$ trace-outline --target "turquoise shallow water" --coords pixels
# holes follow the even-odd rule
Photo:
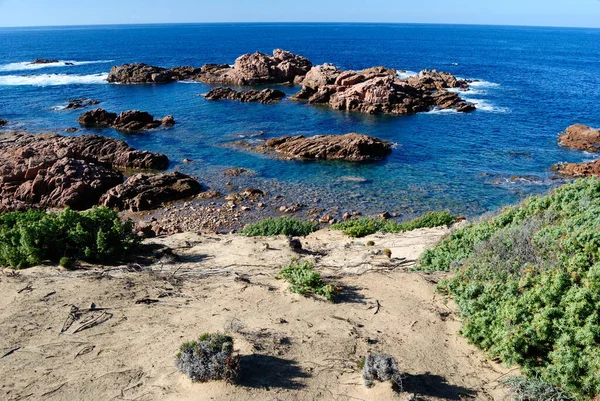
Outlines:
[[[556,136],[569,125],[578,122],[600,127],[598,100],[600,93],[600,30],[586,29],[421,25],[342,24],[203,24],[199,25],[170,25],[0,29],[0,116],[16,123],[10,127],[36,132],[58,131],[77,125],[76,120],[81,111],[59,110],[69,98],[86,97],[102,100],[101,107],[114,111],[141,109],[158,116],[173,114],[178,123],[174,128],[126,136],[109,129],[99,133],[123,139],[135,147],[167,153],[174,167],[194,175],[210,187],[226,189],[222,171],[229,167],[245,167],[256,171],[255,177],[235,181],[241,185],[256,185],[305,204],[319,198],[323,206],[339,205],[341,209],[374,213],[386,210],[409,214],[444,208],[468,215],[480,214],[555,186],[549,166],[559,161],[583,161],[592,156],[558,147]],[[241,54],[258,50],[269,53],[275,48],[283,48],[308,57],[315,64],[330,62],[343,69],[360,69],[376,65],[411,71],[432,68],[448,71],[460,77],[480,80],[465,97],[480,105],[474,113],[437,112],[404,117],[374,116],[346,113],[285,100],[275,105],[205,101],[200,95],[210,88],[198,83],[128,86],[107,84],[103,79],[112,64],[138,61],[166,67],[209,63],[231,63]],[[284,161],[231,149],[225,144],[264,132],[263,138],[292,134],[346,133],[355,131],[395,142],[394,153],[385,161],[365,165]],[[33,69],[24,62],[40,57],[76,62],[74,66],[59,64]],[[509,180],[514,175],[534,176],[533,182]],[[284,92],[293,93],[299,88],[283,87]],[[180,162],[185,158],[195,161],[187,166]],[[78,134],[99,131],[82,130]]]

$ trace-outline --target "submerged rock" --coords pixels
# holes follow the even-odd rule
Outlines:
[[[355,133],[350,133],[343,135],[320,135],[311,137],[297,136],[288,136],[272,139],[265,142],[259,150],[272,151],[289,158],[293,158],[315,160],[334,160],[358,162],[378,160],[384,158],[391,153],[392,148],[390,143],[373,137]]]
[[[205,95],[205,99],[210,100],[222,100],[224,99],[241,101],[242,102],[259,102],[263,104],[267,104],[279,102],[281,99],[285,97],[285,93],[281,91],[272,89],[266,89],[259,91],[254,89],[246,91],[237,91],[233,89],[225,87],[218,87],[211,90]]]
[[[0,127],[4,126],[8,124],[8,120],[2,119],[0,119]]]
[[[58,63],[59,61],[60,60],[51,59],[37,58],[39,59],[35,59],[31,64],[43,64]]]
[[[78,109],[88,107],[93,105],[97,105],[101,102],[98,100],[86,98],[79,98],[77,99],[70,99],[65,109]]]
[[[162,125],[167,126],[171,126],[175,124],[175,120],[172,116],[168,116],[160,120],[155,120],[153,116],[146,112],[135,110],[124,111],[118,115],[116,113],[108,112],[103,109],[99,108],[84,113],[79,117],[78,122],[83,126],[89,128],[102,128],[111,127],[120,131],[127,132],[137,132],[148,129],[156,128]]]
[[[77,210],[86,209],[96,204],[102,194],[111,188],[124,182],[122,174],[114,169],[121,168],[146,169],[163,169],[168,167],[168,158],[164,155],[136,150],[130,147],[123,141],[93,135],[89,136],[67,137],[55,134],[45,134],[33,135],[25,133],[9,133],[0,135],[0,211],[38,207],[61,207],[68,206]]]
[[[301,91],[296,94],[291,98],[298,100],[305,100],[312,104],[325,104],[334,109],[359,112],[371,114],[387,114],[402,115],[428,111],[434,108],[447,109],[455,109],[462,112],[467,112],[475,109],[474,105],[463,100],[457,93],[446,91],[445,88],[455,88],[468,89],[468,84],[448,73],[439,73],[435,71],[424,70],[417,76],[404,80],[398,78],[396,70],[379,67],[374,67],[360,71],[341,71],[329,63],[311,68],[305,77]]]
[[[561,145],[569,148],[596,153],[600,152],[600,130],[591,128],[588,126],[581,124],[576,124],[567,128],[560,136],[558,140]]]
[[[134,175],[129,178],[123,183],[109,190],[100,200],[100,204],[105,206],[122,210],[139,211],[155,209],[167,202],[179,200],[191,197],[198,194],[202,191],[202,185],[192,178],[184,174],[177,172],[162,174],[150,174],[142,173]]]

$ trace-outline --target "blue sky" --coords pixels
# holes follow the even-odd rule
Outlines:
[[[423,0],[397,1],[377,0],[304,0],[299,1],[279,0],[75,0],[0,0],[0,26],[29,26],[187,22],[388,22],[482,24],[592,27],[600,27],[600,0]]]

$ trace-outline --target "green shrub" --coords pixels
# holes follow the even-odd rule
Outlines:
[[[59,261],[59,265],[64,268],[68,270],[72,270],[75,266],[75,262],[72,258],[66,257],[61,257]]]
[[[501,381],[509,390],[510,395],[514,401],[570,401],[574,399],[562,390],[538,378],[528,378],[521,376],[515,376]]]
[[[211,380],[224,380],[231,383],[238,377],[240,366],[240,359],[238,355],[233,355],[233,350],[234,342],[232,337],[226,335],[205,333],[201,335],[197,341],[187,342],[182,344],[176,358],[176,366],[179,371],[186,373],[192,381],[203,382]]]
[[[460,308],[463,319],[461,333],[491,356],[499,358],[509,365],[518,364],[525,376],[535,377],[575,395],[575,399],[584,400],[600,395],[600,278],[600,179],[590,178],[562,186],[546,196],[533,197],[514,207],[507,208],[496,217],[458,230],[432,250],[423,253],[419,268],[430,270],[453,270],[455,274],[453,278],[440,282],[439,290],[452,295]]]
[[[84,212],[78,212],[67,209],[58,213],[47,213],[43,211],[31,210],[24,212],[13,212],[0,215],[0,265],[16,268],[26,268],[47,261],[58,262],[63,258],[101,263],[113,262],[127,255],[138,246],[139,241],[133,232],[131,222],[121,223],[117,213],[109,209],[100,207]]]
[[[331,229],[340,230],[345,234],[352,237],[359,238],[379,232],[396,233],[410,231],[421,228],[430,228],[450,225],[456,221],[456,216],[447,211],[440,211],[436,212],[429,212],[420,217],[410,221],[402,223],[398,223],[392,220],[366,218],[366,217],[350,220],[332,225]]]
[[[240,233],[247,236],[274,236],[278,235],[297,236],[306,236],[318,230],[319,224],[315,222],[303,221],[287,217],[282,217],[278,218],[268,218],[246,226]]]
[[[289,288],[292,292],[304,295],[312,294],[322,296],[333,302],[338,291],[336,287],[324,283],[319,273],[314,270],[314,265],[310,262],[303,260],[293,259],[290,263],[281,269],[277,278],[285,280],[291,284]]]

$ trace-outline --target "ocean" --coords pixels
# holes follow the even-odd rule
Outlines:
[[[159,118],[172,113],[178,123],[171,129],[153,130],[137,134],[121,134],[111,129],[95,130],[83,129],[73,135],[96,133],[125,140],[134,147],[168,154],[172,168],[192,175],[209,187],[228,193],[228,179],[222,173],[229,167],[242,167],[255,171],[252,177],[236,178],[235,186],[254,186],[297,202],[348,211],[356,210],[369,214],[390,211],[407,217],[431,210],[447,209],[471,217],[497,209],[560,184],[550,169],[556,162],[593,160],[593,155],[558,147],[557,135],[574,122],[600,127],[598,100],[600,93],[600,29],[396,24],[182,24],[160,25],[28,28],[0,28],[0,117],[12,122],[3,129],[61,133],[66,128],[78,126],[77,118],[84,110],[63,110],[69,99],[85,97],[101,100],[99,107],[116,112],[132,109],[145,110]],[[342,69],[360,69],[380,65],[401,70],[406,76],[427,68],[447,71],[459,77],[478,80],[463,97],[477,104],[478,109],[470,114],[437,111],[402,117],[353,114],[286,100],[274,105],[206,101],[201,95],[211,88],[201,83],[176,83],[165,85],[112,85],[104,81],[111,66],[137,61],[164,67],[213,63],[232,63],[239,55],[256,51],[270,53],[277,47],[308,57],[315,65],[330,62]],[[394,142],[394,153],[384,161],[366,164],[289,161],[232,149],[227,143],[242,139],[270,138],[285,135],[341,134],[355,131]],[[56,58],[61,62],[49,65],[28,65],[34,58]],[[300,88],[282,86],[284,93],[293,94]]]

